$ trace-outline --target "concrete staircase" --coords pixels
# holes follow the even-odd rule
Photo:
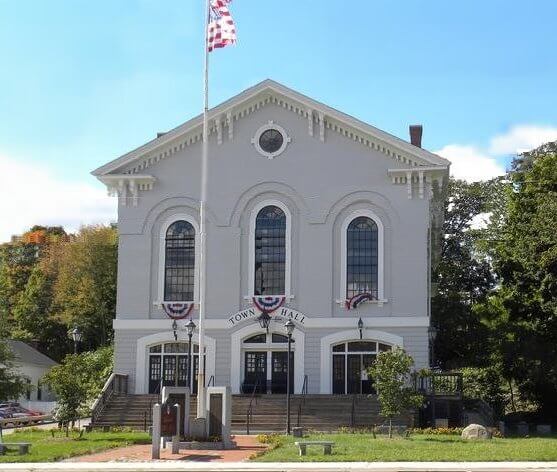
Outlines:
[[[300,425],[307,429],[318,431],[335,431],[342,427],[364,427],[383,422],[379,415],[379,405],[375,396],[359,395],[307,395],[304,400],[301,395],[291,395],[291,427],[297,426],[299,407],[301,405]],[[250,433],[286,431],[286,395],[258,395],[252,400],[251,395],[232,395],[232,432],[246,435],[247,423],[247,412],[251,401],[252,413],[250,417]],[[94,426],[122,426],[138,429],[145,429],[151,425],[151,417],[152,405],[158,401],[158,395],[114,395],[99,416]],[[196,407],[196,398],[192,397],[191,417],[195,417]],[[408,423],[409,418],[400,418],[398,422]]]

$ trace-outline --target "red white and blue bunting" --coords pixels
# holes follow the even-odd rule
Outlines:
[[[279,308],[284,305],[286,296],[253,296],[252,299],[254,306],[260,310],[261,312],[269,314],[275,311]]]
[[[355,309],[356,308],[362,303],[370,301],[375,300],[375,298],[372,294],[368,293],[360,293],[345,301],[345,305],[347,310]]]
[[[175,320],[182,319],[188,317],[192,310],[194,306],[194,302],[162,302],[162,307],[165,312],[170,318]]]

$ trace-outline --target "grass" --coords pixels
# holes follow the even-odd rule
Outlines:
[[[380,437],[375,440],[371,434],[311,434],[306,440],[327,440],[336,442],[331,455],[324,455],[322,446],[311,446],[307,448],[307,455],[302,457],[298,456],[298,448],[294,444],[296,438],[281,436],[272,439],[272,448],[253,460],[261,462],[348,462],[361,461],[365,462],[382,461],[546,461],[557,460],[557,437],[515,438],[496,438],[484,441],[478,440],[463,440],[457,435],[436,435],[414,434],[407,439],[397,438],[391,439]]]
[[[70,436],[66,439],[65,432],[55,431],[55,438],[52,437],[51,430],[37,429],[27,429],[4,435],[3,441],[7,443],[18,442],[31,442],[30,453],[26,455],[18,455],[17,449],[8,451],[6,455],[0,456],[0,463],[11,462],[49,462],[62,460],[72,457],[101,451],[112,448],[136,444],[145,444],[151,442],[147,433],[130,431],[112,432],[96,432],[84,433],[81,439],[78,432],[70,432]]]

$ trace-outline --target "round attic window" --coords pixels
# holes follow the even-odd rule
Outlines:
[[[251,141],[258,152],[269,159],[272,159],[282,153],[291,139],[286,132],[281,126],[275,124],[271,121],[270,121],[258,129]]]

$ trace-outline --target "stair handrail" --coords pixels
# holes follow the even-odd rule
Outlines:
[[[301,393],[302,398],[301,399],[298,406],[297,417],[297,427],[301,427],[301,422],[302,410],[305,405],[305,400],[307,395],[308,385],[308,376],[304,374],[304,379],[302,388]]]
[[[99,395],[91,407],[91,424],[95,424],[104,409],[114,394],[127,394],[128,388],[128,374],[121,374],[112,372],[106,381]]]
[[[250,433],[250,423],[253,412],[253,405],[254,399],[256,403],[257,402],[255,394],[259,385],[259,379],[257,379],[253,387],[253,389],[251,395],[250,401],[246,414],[246,434],[249,435]]]
[[[210,377],[208,382],[207,383],[207,387],[212,386],[210,385],[214,386],[215,384],[215,377],[214,375],[210,375],[212,376]]]

